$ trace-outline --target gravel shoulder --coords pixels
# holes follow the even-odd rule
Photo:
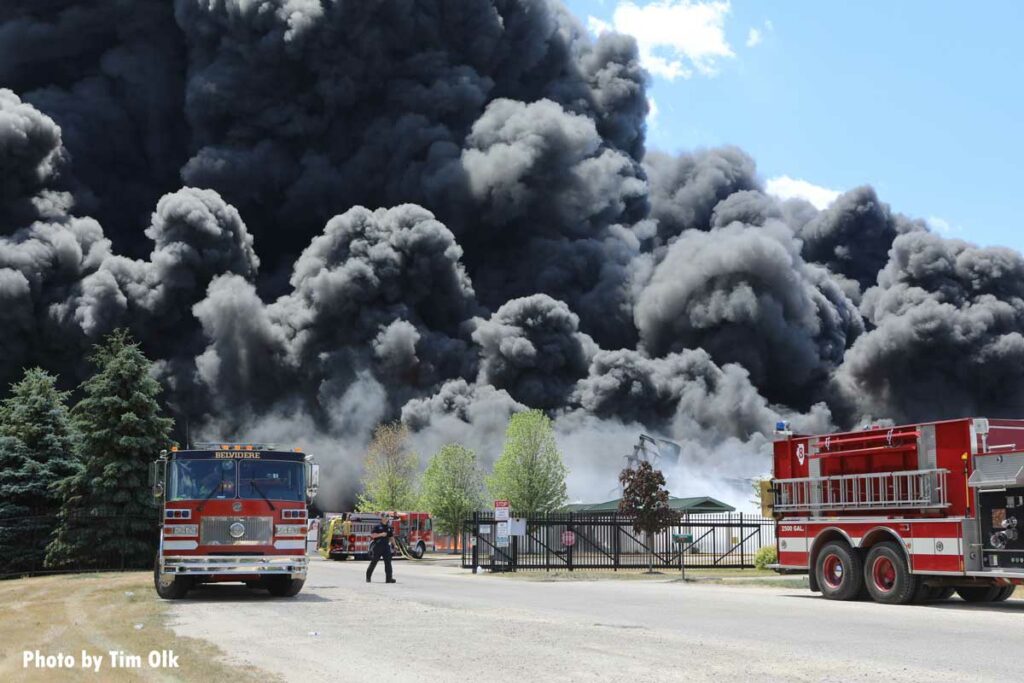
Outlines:
[[[275,678],[267,673],[230,663],[213,642],[176,634],[166,627],[167,603],[159,599],[152,589],[152,572],[59,575],[0,581],[0,681],[207,681],[211,680],[262,681]],[[149,668],[147,660],[141,668],[111,668],[108,653],[113,650],[146,658],[151,650],[170,650],[176,655],[180,666],[174,669]],[[74,657],[74,668],[50,669],[24,668],[23,653],[39,650],[44,657],[62,654]],[[100,671],[82,670],[82,650],[93,656],[104,656]]]

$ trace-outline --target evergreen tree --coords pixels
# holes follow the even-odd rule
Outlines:
[[[562,507],[567,499],[566,483],[567,469],[557,448],[551,421],[541,410],[531,410],[513,414],[508,424],[503,452],[495,464],[493,472],[487,483],[489,491],[494,498],[509,500],[512,511],[525,516],[554,511]]]
[[[67,403],[68,392],[59,391],[56,386],[56,377],[36,367],[27,371],[22,380],[12,386],[9,397],[0,403],[0,573],[41,570],[53,523],[49,516],[57,513],[60,503],[57,488],[59,482],[78,471],[79,465],[74,452],[75,443]]]
[[[145,567],[151,565],[156,547],[156,507],[148,487],[148,464],[168,445],[172,420],[162,416],[156,397],[161,389],[151,374],[151,364],[126,330],[117,330],[97,345],[91,359],[97,371],[80,386],[83,397],[71,412],[79,439],[83,469],[61,483],[62,506],[55,536],[47,551],[47,565],[54,567],[104,567],[116,562],[125,567]]]
[[[363,482],[363,492],[359,495],[358,510],[366,512],[411,510],[416,504],[416,477],[418,473],[418,457],[408,449],[408,429],[400,423],[379,425],[375,431],[366,456]]]
[[[483,506],[483,478],[473,451],[458,444],[447,444],[433,457],[423,475],[422,486],[422,507],[433,515],[437,532],[452,536],[458,542],[463,529],[463,524],[469,515]]]

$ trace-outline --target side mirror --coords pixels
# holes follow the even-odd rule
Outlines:
[[[149,482],[152,489],[152,493],[155,499],[159,500],[163,498],[164,493],[163,472],[162,468],[164,463],[161,461],[151,462],[149,468]]]
[[[319,484],[319,464],[315,463],[309,463],[307,491],[307,498],[312,499],[317,495]]]

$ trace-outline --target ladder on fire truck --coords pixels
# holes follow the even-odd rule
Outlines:
[[[942,469],[921,470],[774,480],[775,495],[774,510],[781,512],[795,512],[809,510],[837,512],[841,511],[945,508],[949,505],[946,493],[946,481],[948,470]]]
[[[774,510],[781,512],[840,512],[919,509],[919,510],[948,508],[947,483],[948,469],[908,469],[881,472],[877,471],[774,480],[775,495]],[[895,457],[908,464],[917,462],[919,432],[915,429],[871,430],[838,438],[826,437],[815,445],[815,452],[807,454],[808,459],[832,462],[845,462],[847,458]]]

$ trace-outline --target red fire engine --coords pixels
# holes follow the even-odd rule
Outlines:
[[[774,448],[774,474],[766,504],[777,520],[778,569],[809,571],[811,589],[831,599],[850,600],[866,594],[878,602],[896,604],[949,598],[955,590],[966,602],[1004,601],[1024,579],[1024,448],[1024,420],[967,418],[818,436],[791,434],[787,423],[779,423]]]
[[[322,528],[322,537],[319,545],[321,555],[331,560],[345,560],[351,557],[363,559],[368,558],[371,529],[379,523],[380,513],[352,513],[327,513]],[[430,514],[425,512],[397,512],[392,523],[395,538],[401,552],[419,560],[429,550],[435,550],[432,518]]]
[[[318,466],[298,449],[286,451],[262,445],[208,444],[193,450],[165,450],[151,468],[155,496],[163,502],[161,531],[154,578],[157,593],[164,599],[180,599],[199,583],[238,581],[254,588],[264,588],[277,597],[294,597],[302,588],[307,571],[306,544],[308,502],[317,492]]]

